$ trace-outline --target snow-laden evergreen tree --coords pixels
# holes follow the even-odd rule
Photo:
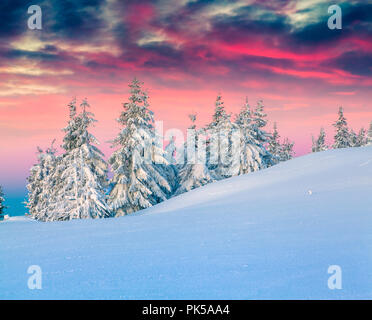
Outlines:
[[[274,122],[273,128],[273,132],[269,136],[267,147],[269,153],[272,155],[274,163],[275,164],[279,163],[281,161],[286,161],[292,159],[295,153],[293,152],[294,142],[290,142],[288,138],[285,138],[283,143],[280,142],[280,135],[279,135],[276,122]]]
[[[223,100],[222,101],[222,97],[219,93],[215,102],[215,108],[214,113],[212,116],[212,120],[206,127],[207,142],[206,149],[207,157],[206,161],[207,163],[207,167],[211,174],[217,167],[218,158],[219,140],[219,136],[217,128],[224,117],[226,117],[226,113]],[[194,130],[196,126],[193,125],[189,128]],[[217,179],[217,177],[214,178]]]
[[[94,218],[101,218],[110,216],[110,210],[106,203],[105,194],[105,188],[107,184],[107,165],[103,158],[103,154],[94,144],[99,143],[96,139],[88,130],[91,125],[96,121],[93,114],[86,109],[90,107],[86,100],[83,100],[81,107],[82,111],[77,116],[76,109],[76,103],[74,99],[69,105],[70,111],[70,119],[67,126],[64,130],[65,134],[63,141],[63,148],[66,150],[63,156],[55,157],[55,149],[49,149],[45,154],[40,152],[39,158],[42,158],[38,165],[32,171],[30,182],[33,184],[38,181],[33,179],[34,175],[38,176],[38,172],[45,170],[45,161],[51,157],[53,170],[47,175],[43,175],[42,183],[40,187],[40,193],[35,192],[30,199],[29,203],[30,213],[35,219],[47,221],[79,219]],[[29,187],[33,191],[33,185]],[[35,207],[32,206],[36,203]]]
[[[353,129],[350,129],[349,135],[350,145],[352,147],[358,147],[358,137],[356,133],[355,133]]]
[[[39,201],[39,197],[42,191],[41,187],[43,179],[42,170],[43,162],[42,164],[43,155],[43,151],[38,146],[38,152],[37,163],[32,166],[30,170],[30,174],[27,178],[28,199],[25,206],[29,209],[29,215],[33,218],[37,219],[38,212],[37,208]]]
[[[268,137],[267,148],[268,152],[272,155],[274,164],[276,164],[280,161],[281,157],[281,149],[282,147],[280,141],[280,136],[277,129],[277,124],[275,121],[273,127],[273,132]]]
[[[106,202],[105,188],[107,187],[107,178],[108,166],[104,159],[104,155],[95,145],[99,143],[95,137],[89,132],[89,128],[96,122],[93,113],[88,111],[89,105],[85,98],[80,106],[81,112],[76,116],[76,108],[74,102],[69,105],[70,111],[70,120],[67,127],[64,129],[65,133],[63,147],[66,151],[59,166],[60,171],[60,180],[62,187],[57,193],[58,200],[53,207],[53,220],[65,220],[109,217],[111,212]]]
[[[196,117],[195,113],[188,116],[192,122],[188,131],[191,134],[187,136],[189,140],[185,143],[182,155],[184,157],[183,164],[179,165],[178,176],[178,186],[174,194],[174,195],[178,195],[204,185],[213,181],[213,179],[206,164],[205,152],[206,148],[204,143],[204,149],[202,144],[205,140],[203,142],[203,130],[196,130],[196,124],[195,126]]]
[[[208,132],[207,133],[209,137],[207,145],[207,166],[214,180],[218,180],[237,175],[239,173],[240,165],[240,133],[238,125],[231,121],[231,115],[226,113],[223,101],[219,94],[215,103],[215,110],[212,122],[207,127]]]
[[[34,219],[46,221],[48,216],[51,215],[49,205],[57,200],[54,198],[56,185],[56,171],[58,160],[56,156],[56,149],[53,147],[54,141],[53,141],[50,148],[48,148],[44,151],[38,147],[38,156],[37,158],[38,162],[30,169],[30,175],[27,179],[28,199],[26,206],[29,210],[29,215]]]
[[[89,105],[85,98],[81,105],[82,112],[75,117],[73,107],[70,116],[71,121],[65,131],[66,135],[64,139],[64,147],[66,151],[63,158],[63,164],[64,170],[61,176],[64,186],[62,190],[63,198],[66,199],[62,208],[57,207],[61,215],[59,219],[66,220],[75,219],[98,218],[110,217],[110,210],[106,202],[105,188],[107,187],[107,178],[108,166],[104,159],[104,154],[94,145],[99,143],[97,140],[89,131],[90,126],[96,122],[93,113],[88,111]]]
[[[366,145],[367,143],[366,130],[363,128],[361,128],[356,136],[355,142],[354,146],[356,147],[360,147]]]
[[[340,107],[338,113],[338,119],[333,125],[336,129],[336,133],[334,137],[334,143],[333,148],[337,149],[338,148],[343,148],[352,147],[351,142],[349,130],[347,125],[347,121],[344,115],[343,109],[344,108]]]
[[[226,113],[224,103],[222,99],[222,96],[219,94],[216,99],[215,105],[215,109],[214,113],[212,117],[212,122],[208,125],[208,129],[213,129],[217,127],[221,121],[223,121],[226,116]]]
[[[149,110],[148,96],[141,88],[142,83],[135,78],[129,86],[131,94],[129,102],[124,104],[124,110],[117,121],[124,127],[113,142],[113,147],[119,147],[109,159],[114,175],[112,180],[113,188],[110,193],[108,201],[116,216],[126,215],[151,206],[167,199],[172,194],[172,189],[167,177],[165,170],[168,164],[165,158],[164,152],[156,143],[156,135],[153,124],[154,120],[152,111]]]
[[[293,158],[295,154],[294,149],[293,151],[294,143],[295,142],[290,142],[288,138],[285,138],[283,142],[280,147],[280,150],[279,155],[280,161],[287,161]]]
[[[264,145],[268,142],[269,138],[269,134],[265,131],[265,128],[267,124],[267,115],[264,111],[264,105],[262,101],[261,100],[257,102],[257,105],[253,115],[254,117],[254,128],[256,137],[255,137],[260,143]]]
[[[328,149],[328,147],[325,142],[326,132],[325,134],[324,128],[321,128],[318,138],[316,139],[315,140],[313,136],[312,152],[319,152],[324,151]]]
[[[370,125],[367,135],[367,139],[366,144],[368,145],[372,145],[372,122],[371,120]]]
[[[164,150],[164,156],[167,162],[167,164],[165,164],[161,165],[162,168],[165,176],[171,188],[172,192],[174,192],[178,186],[177,183],[178,169],[176,157],[177,155],[177,147],[175,143],[175,138],[176,137],[172,136]]]
[[[4,202],[5,200],[3,190],[1,185],[0,187],[0,219],[3,219],[5,210],[6,206],[5,208]]]
[[[250,106],[247,98],[244,105],[237,116],[235,122],[238,126],[240,130],[241,137],[240,156],[240,166],[238,174],[244,174],[262,169],[267,167],[273,164],[273,160],[272,156],[265,148],[256,138],[256,134],[253,117]]]
[[[175,138],[176,137],[172,136],[169,141],[169,142],[165,148],[165,158],[169,164],[174,165],[176,164],[176,154],[177,148],[175,144]]]

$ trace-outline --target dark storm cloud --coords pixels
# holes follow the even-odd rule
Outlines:
[[[332,30],[328,28],[327,24],[327,20],[316,23],[310,24],[306,26],[299,30],[294,31],[290,36],[288,44],[294,48],[299,46],[304,47],[307,49],[314,46],[331,44],[339,40],[343,37],[345,37],[349,34],[349,30],[345,29],[340,30],[336,29]]]
[[[262,7],[274,10],[281,10],[291,3],[293,1],[289,0],[267,0],[263,1],[259,0],[256,0],[254,3],[255,6]]]
[[[170,45],[162,42],[163,43],[150,43],[141,47],[145,50],[149,52],[154,53],[159,56],[166,58],[175,62],[180,62],[183,58],[183,52],[174,48]]]
[[[53,45],[49,45],[49,44],[44,47],[44,51],[48,53],[54,53],[58,52],[58,48],[55,46]]]
[[[186,3],[183,9],[183,12],[187,11],[189,14],[198,12],[203,9],[208,7],[212,4],[214,5],[219,4],[223,5],[235,3],[240,1],[231,0],[233,1],[223,0],[217,0],[213,1],[207,0],[198,0],[194,1],[190,1]]]
[[[45,24],[45,31],[52,34],[57,37],[71,39],[88,40],[93,40],[86,37],[98,36],[100,31],[104,28],[105,23],[102,17],[102,10],[106,0],[65,0],[61,1],[57,0],[45,1],[45,6],[42,7]]]
[[[57,54],[53,54],[41,51],[35,51],[15,50],[8,50],[2,53],[3,58],[4,57],[10,59],[26,58],[32,60],[37,60],[41,61],[48,60],[48,61],[55,60],[59,60],[60,58]]]
[[[0,40],[3,40],[19,35],[27,30],[27,20],[29,16],[27,13],[27,10],[30,5],[30,0],[2,0],[0,3]]]
[[[340,30],[336,29],[332,30],[329,29],[327,23],[331,14],[326,15],[324,18],[317,22],[306,25],[302,28],[294,31],[291,35],[291,42],[293,46],[303,46],[307,48],[312,46],[325,45],[333,45],[338,41],[349,37],[361,35],[361,33],[372,36],[372,4],[364,3],[351,4],[343,3],[340,6],[342,10],[342,29]],[[320,4],[321,8],[319,11],[323,13],[327,12],[328,3]]]
[[[351,51],[344,53],[335,59],[328,61],[327,60],[327,64],[342,69],[351,73],[351,74],[363,76],[372,76],[372,55],[368,53],[357,51]]]
[[[105,25],[101,17],[101,10],[106,0],[44,0],[40,1],[18,0],[2,0],[0,3],[0,39],[3,40],[18,36],[28,31],[27,22],[30,16],[27,12],[29,5],[40,5],[42,12],[42,18],[43,36],[50,38],[58,37],[69,38],[76,38],[80,39],[94,35]]]
[[[237,40],[252,35],[267,35],[271,36],[282,35],[288,33],[290,29],[287,17],[283,15],[277,14],[271,12],[259,13],[256,7],[247,6],[237,10],[238,14],[233,16],[221,15],[216,16],[211,20],[212,26],[212,33],[224,39]]]
[[[366,0],[365,2],[357,3],[353,5],[349,5],[347,4],[341,5],[341,6],[343,10],[343,18],[344,26],[348,27],[353,25],[358,22],[363,22],[368,23],[371,28],[372,22],[372,3],[368,3]]]

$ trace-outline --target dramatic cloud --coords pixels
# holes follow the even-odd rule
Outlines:
[[[16,145],[25,152],[38,144],[49,143],[51,130],[55,130],[57,139],[61,136],[60,128],[65,125],[65,106],[72,96],[88,97],[100,122],[97,129],[105,148],[117,129],[114,121],[128,92],[127,84],[135,75],[146,83],[156,117],[165,121],[166,126],[186,128],[188,112],[198,112],[200,125],[208,122],[216,94],[221,92],[231,112],[237,112],[247,95],[253,106],[258,99],[264,99],[270,118],[277,120],[282,136],[288,135],[295,140],[298,154],[307,152],[311,139],[309,134],[317,132],[324,125],[331,137],[332,132],[328,121],[342,104],[350,115],[351,126],[366,126],[368,118],[372,120],[371,93],[372,75],[372,4],[362,0],[338,1],[342,11],[342,30],[330,30],[327,26],[329,3],[321,0],[171,0],[92,0],[44,0],[37,3],[42,8],[42,30],[28,30],[27,25],[29,1],[6,0],[0,2],[0,148],[7,155],[14,151]],[[0,175],[8,174],[5,163],[11,163],[11,157],[6,155],[1,162]],[[23,174],[35,155],[27,153],[24,161]]]

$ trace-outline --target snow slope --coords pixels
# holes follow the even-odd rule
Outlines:
[[[315,299],[372,298],[372,147],[333,150],[301,157],[262,171],[214,183],[179,196],[134,215],[120,218],[43,223],[19,217],[0,223],[0,298],[43,299],[209,299],[254,299],[259,298],[290,299]],[[38,264],[42,269],[42,290],[30,290],[27,286],[27,267]],[[327,285],[329,265],[339,265],[342,269],[342,290],[330,290]]]

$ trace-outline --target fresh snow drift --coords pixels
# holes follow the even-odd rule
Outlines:
[[[44,223],[17,217],[0,223],[0,299],[262,299],[372,299],[372,147],[331,150],[312,154],[285,162],[271,168],[213,183],[186,193],[130,216],[117,218]],[[42,290],[30,290],[27,285],[28,277],[27,270],[30,265],[39,265],[42,271]],[[327,283],[330,276],[327,271],[332,264],[342,268],[342,290],[329,290]]]

